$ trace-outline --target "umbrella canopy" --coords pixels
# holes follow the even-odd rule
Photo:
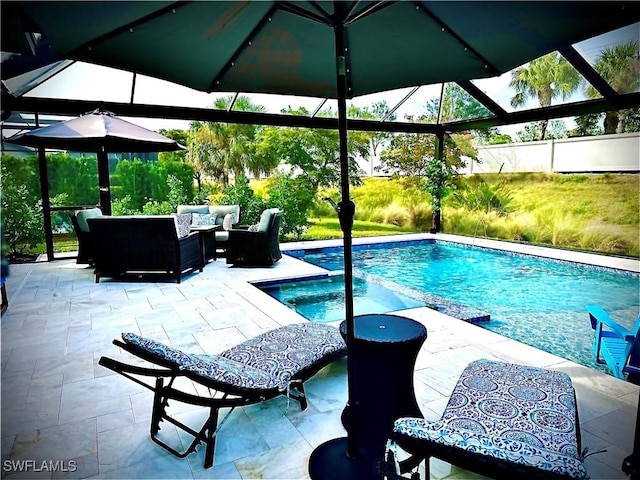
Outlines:
[[[18,14],[16,22],[36,25],[60,57],[110,66],[153,76],[204,91],[243,91],[337,98],[335,26],[345,27],[346,98],[397,88],[447,81],[466,80],[497,75],[554,50],[637,21],[640,17],[640,4],[636,2],[573,2],[436,1],[364,2],[302,1],[172,2],[5,2],[7,16]]]
[[[7,142],[25,146],[87,152],[95,151],[97,154],[100,203],[103,214],[111,215],[111,202],[108,158],[107,154],[111,152],[133,152],[137,153],[148,152],[175,151],[186,148],[173,140],[154,132],[119,118],[109,112],[102,112],[97,110],[88,114],[10,137]]]
[[[109,112],[94,111],[76,118],[53,124],[11,137],[5,141],[23,146],[40,147],[87,152],[91,151],[118,152],[148,152],[177,151],[185,148],[173,140],[157,133],[119,118]]]

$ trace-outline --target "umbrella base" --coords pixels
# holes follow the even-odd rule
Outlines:
[[[350,458],[347,454],[348,437],[340,437],[326,442],[317,447],[312,453],[309,462],[308,468],[311,479],[316,480],[369,480],[381,478],[376,472],[376,462],[381,460],[365,453],[359,453],[358,458]]]

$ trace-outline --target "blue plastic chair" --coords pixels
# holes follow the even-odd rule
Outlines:
[[[631,373],[636,374],[640,373],[640,316],[636,320],[632,329],[627,329],[616,322],[599,306],[589,305],[585,307],[589,314],[592,328],[594,329],[593,354],[598,363],[605,363],[611,370],[614,376],[621,379],[625,379],[625,374]]]

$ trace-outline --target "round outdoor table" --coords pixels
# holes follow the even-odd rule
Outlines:
[[[415,362],[420,349],[427,336],[427,329],[418,322],[401,316],[384,314],[357,315],[354,319],[354,344],[349,347],[353,369],[349,374],[350,389],[357,398],[350,398],[351,404],[346,406],[342,415],[343,424],[357,446],[357,458],[348,458],[346,451],[348,438],[334,439],[320,446],[313,452],[309,464],[310,477],[314,479],[343,479],[371,478],[377,461],[383,460],[387,440],[391,434],[394,421],[402,416],[422,417],[414,392],[413,377]],[[346,322],[341,322],[340,333],[346,337]]]

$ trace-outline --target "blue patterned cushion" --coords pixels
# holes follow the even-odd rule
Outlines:
[[[125,342],[140,347],[164,360],[177,364],[180,369],[210,380],[246,390],[267,390],[277,388],[284,391],[293,377],[304,369],[310,367],[327,356],[335,357],[346,354],[346,345],[335,327],[306,322],[278,328],[255,337],[227,350],[219,355],[188,354],[159,342],[130,333],[123,333],[122,337]]]
[[[588,478],[578,451],[575,396],[570,377],[564,373],[526,366],[486,360],[479,360],[469,364],[458,381],[441,419],[437,423],[417,418],[400,418],[395,423],[393,432],[413,438],[421,439],[523,465],[554,472],[574,478]]]
[[[278,328],[255,337],[225,351],[219,354],[224,357],[263,371],[277,378],[279,388],[284,389],[292,378],[298,373],[306,368],[310,367],[328,355],[333,356],[338,356],[346,354],[346,345],[337,328],[326,325],[305,322]]]
[[[192,372],[204,378],[223,383],[247,390],[268,390],[276,388],[278,386],[276,378],[264,371],[218,355],[197,355],[191,354],[191,362],[185,365],[185,370]]]
[[[264,371],[215,355],[208,355],[188,354],[169,346],[156,341],[142,337],[132,333],[123,333],[122,338],[127,343],[135,345],[157,356],[163,360],[174,363],[181,369],[198,375],[206,379],[223,383],[243,389],[256,389],[260,390],[267,389],[274,389],[277,385],[277,379]]]
[[[143,349],[155,355],[163,360],[175,363],[180,367],[182,367],[190,362],[191,360],[190,356],[179,350],[156,341],[142,337],[133,333],[123,333],[122,338],[125,343],[131,344]]]
[[[522,435],[521,440],[517,440],[518,434],[511,437],[490,435],[449,426],[442,422],[431,422],[417,418],[403,418],[396,421],[394,427],[395,432],[415,438],[431,441],[443,445],[461,449],[465,451],[522,465],[549,471],[575,479],[587,479],[588,475],[582,461],[578,457],[546,449],[534,443],[528,442],[530,434]],[[514,472],[514,478],[518,477]]]
[[[211,226],[216,224],[217,214],[209,214],[191,213],[191,226]]]

